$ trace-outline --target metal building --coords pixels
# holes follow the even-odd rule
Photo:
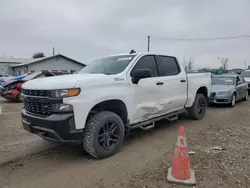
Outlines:
[[[13,70],[11,66],[13,65],[17,65],[28,61],[29,60],[31,59],[25,58],[16,58],[4,56],[2,57],[0,57],[0,74],[8,74],[12,75],[13,74]]]
[[[53,56],[47,57],[34,59],[24,62],[20,64],[11,65],[11,70],[12,68],[13,75],[20,75],[31,72],[36,72],[46,70],[54,72],[64,72],[73,73],[81,69],[86,65],[82,63],[65,56],[60,54],[58,54]]]

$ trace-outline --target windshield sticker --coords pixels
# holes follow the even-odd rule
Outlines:
[[[132,59],[132,57],[124,57],[122,58],[118,58],[117,62],[118,61],[127,61]]]

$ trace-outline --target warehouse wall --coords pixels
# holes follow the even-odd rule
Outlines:
[[[13,75],[13,69],[9,66],[13,65],[16,65],[16,63],[2,62],[0,62],[0,73],[3,74],[8,74]]]
[[[61,72],[62,71],[66,71],[70,73],[72,72],[70,71],[75,71],[79,70],[83,68],[83,65],[80,65],[67,59],[59,57],[56,57],[54,58],[40,62],[35,63],[28,66],[28,70],[29,72],[33,71],[35,72],[43,70],[53,71],[57,71]]]
[[[28,67],[26,66],[23,66],[19,67],[15,67],[11,68],[13,69],[13,74],[16,75],[22,75],[28,73]]]

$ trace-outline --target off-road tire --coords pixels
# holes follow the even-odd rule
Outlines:
[[[86,125],[82,142],[82,145],[84,149],[87,153],[95,158],[100,159],[109,157],[113,155],[118,152],[123,142],[124,138],[125,130],[123,122],[121,118],[115,113],[107,111],[102,111],[90,117]],[[109,150],[104,150],[106,149],[102,148],[98,141],[98,134],[103,125],[110,121],[114,122],[116,123],[118,128],[121,133],[117,145],[113,148]]]
[[[193,103],[192,107],[188,109],[188,113],[190,118],[195,120],[199,120],[203,118],[206,112],[207,102],[207,101],[204,95],[202,94],[196,94],[195,101]],[[198,108],[200,107],[198,107],[200,104],[200,102],[203,102],[204,104],[205,105],[203,110],[201,114]]]

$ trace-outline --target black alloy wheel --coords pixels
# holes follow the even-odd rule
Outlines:
[[[200,115],[204,113],[206,109],[205,110],[206,106],[206,101],[202,99],[199,99],[198,106],[197,105],[198,114],[200,114]]]
[[[98,141],[101,147],[102,147],[106,150],[110,150],[115,147],[118,143],[121,136],[121,132],[118,127],[116,123],[114,122],[107,122],[109,123],[105,123],[101,128],[98,134]]]

